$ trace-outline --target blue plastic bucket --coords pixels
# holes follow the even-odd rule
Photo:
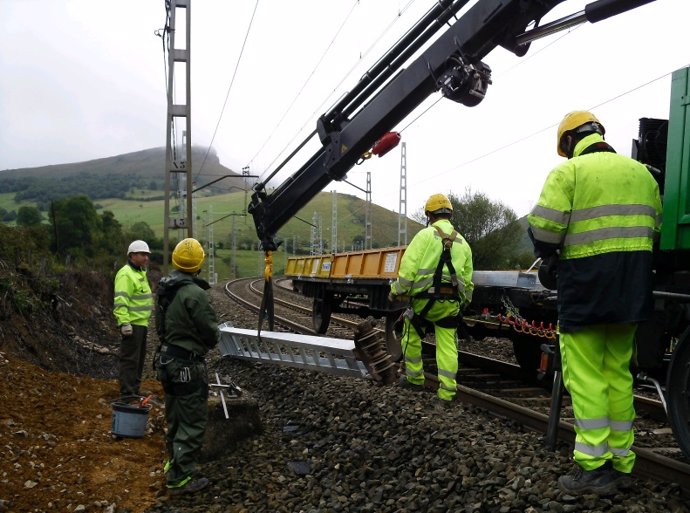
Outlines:
[[[144,436],[147,424],[148,416],[151,406],[147,405],[143,406],[138,403],[132,404],[120,401],[116,401],[112,403],[112,434],[119,437],[140,438]]]

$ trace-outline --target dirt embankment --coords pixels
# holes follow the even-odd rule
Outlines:
[[[164,459],[162,410],[155,405],[150,413],[149,432],[144,438],[115,440],[112,436],[112,402],[118,398],[117,371],[117,354],[119,338],[111,312],[112,298],[111,277],[94,272],[73,273],[47,278],[0,267],[0,460],[0,512],[75,511],[141,512],[152,504],[163,489],[162,463]],[[161,392],[147,362],[145,389],[161,397]]]

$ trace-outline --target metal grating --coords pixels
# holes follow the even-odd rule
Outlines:
[[[232,327],[228,322],[219,326],[221,335],[219,347],[222,356],[278,364],[333,374],[360,377],[369,376],[366,366],[355,357],[355,343],[350,340],[322,337],[280,332],[261,331],[260,336],[257,331]]]

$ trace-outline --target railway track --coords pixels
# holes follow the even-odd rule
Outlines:
[[[458,374],[457,399],[516,422],[530,429],[543,433],[547,432],[551,407],[551,391],[549,387],[526,381],[524,370],[514,363],[468,351],[459,351],[460,368]],[[635,476],[674,482],[690,493],[690,465],[675,441],[661,401],[641,395],[635,395],[635,405],[638,416],[636,423],[636,443],[634,447],[638,462],[635,468]],[[311,307],[304,298],[279,283],[274,289],[275,331],[285,331],[313,335]],[[263,279],[241,279],[228,282],[224,290],[229,297],[249,310],[259,313],[262,294]],[[557,430],[557,439],[573,444],[575,436],[571,406],[568,395],[564,394],[559,423],[551,427]],[[331,337],[352,339],[355,326],[362,321],[333,315],[327,335]],[[437,385],[433,347],[425,349],[426,382],[429,392],[434,391]]]

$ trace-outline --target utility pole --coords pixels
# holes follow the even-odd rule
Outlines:
[[[165,28],[166,47],[168,55],[166,143],[164,218],[163,270],[167,273],[169,258],[169,230],[178,230],[178,238],[182,238],[185,230],[187,238],[193,236],[192,184],[191,89],[191,6],[191,0],[165,0],[165,6],[168,14],[167,18],[168,24]],[[175,79],[175,66],[178,62],[185,66],[185,101],[180,104],[175,103],[174,93]],[[175,122],[179,117],[184,119],[184,152],[181,156],[177,153]],[[172,176],[176,177],[179,185],[177,195],[180,201],[177,214],[173,219],[170,206]],[[184,17],[185,35],[185,47],[177,48],[175,39],[178,14]],[[187,206],[183,213],[183,197]]]
[[[320,221],[320,217],[317,211],[314,211],[312,218],[311,234],[310,241],[310,247],[311,245],[310,254],[313,255],[322,254],[322,240],[320,232],[317,232],[321,225]]]
[[[331,251],[336,254],[337,251],[337,194],[336,190],[332,190],[332,215],[331,238]]]
[[[364,249],[372,249],[372,211],[371,188],[371,172],[367,170],[366,181],[366,194],[365,217],[365,230]]]
[[[215,271],[215,267],[214,234],[212,225],[213,209],[212,205],[209,205],[207,213],[207,226],[208,230],[207,234],[208,254],[208,283],[214,286],[217,282],[217,275]]]
[[[222,216],[214,220],[209,219],[206,225],[209,230],[208,234],[209,242],[209,248],[213,248],[213,230],[212,225],[228,217],[232,217],[231,238],[232,249],[231,268],[232,278],[238,278],[237,265],[237,248],[236,225],[235,218],[238,216],[246,217],[247,213],[238,213],[234,211]],[[209,258],[209,278],[211,275],[211,267],[213,267],[213,283],[209,280],[209,283],[214,284],[217,283],[217,275],[215,271],[214,259]]]
[[[245,212],[248,204],[248,192],[249,188],[248,183],[248,178],[251,176],[257,176],[255,175],[250,175],[250,167],[245,165],[242,169],[243,182],[244,182],[243,186],[245,194],[244,202],[245,208]],[[245,216],[245,226],[247,223],[247,219]]]
[[[407,200],[406,173],[407,169],[406,164],[406,142],[402,142],[401,149],[400,180],[399,212],[398,221],[398,246],[403,245],[407,245],[407,217],[406,212]]]
[[[232,259],[231,268],[233,272],[233,278],[238,278],[237,253],[237,246],[236,225],[235,221],[238,214],[233,213],[232,218],[232,228],[231,226],[232,234]],[[246,214],[241,214],[244,215],[246,221]]]

